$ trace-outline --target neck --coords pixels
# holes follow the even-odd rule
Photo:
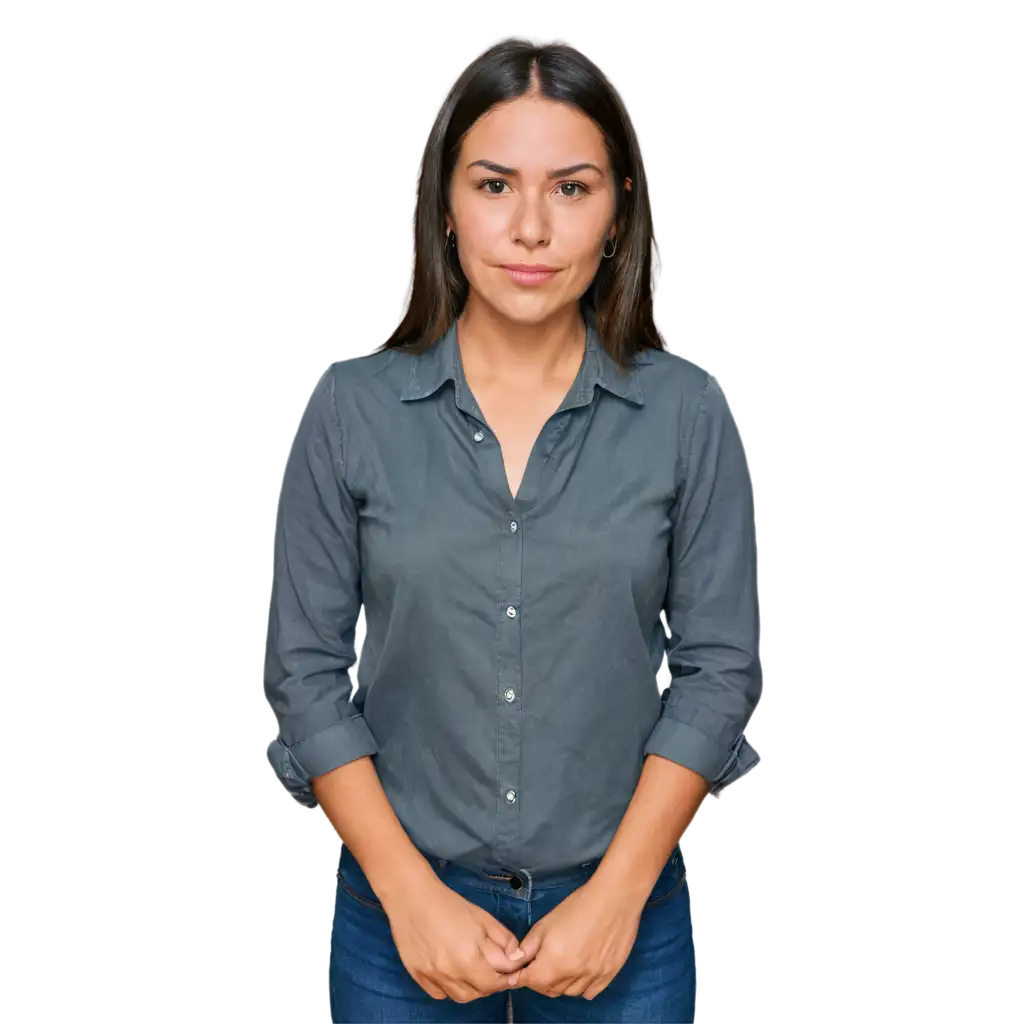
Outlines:
[[[461,356],[467,371],[479,377],[497,378],[510,383],[531,384],[576,373],[585,348],[586,324],[578,303],[572,303],[542,321],[528,322],[512,320],[493,307],[481,301],[475,301],[472,291],[458,322],[458,342]]]

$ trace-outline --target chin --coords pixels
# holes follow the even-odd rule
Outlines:
[[[503,301],[496,305],[510,319],[525,323],[541,322],[549,317],[561,308],[563,304],[561,297],[524,294],[503,295]]]

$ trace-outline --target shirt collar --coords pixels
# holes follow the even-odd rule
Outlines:
[[[421,399],[431,394],[447,380],[457,380],[456,359],[456,323],[454,319],[451,325],[440,339],[422,352],[411,356],[408,379],[399,398],[404,401]]]
[[[584,360],[574,388],[565,398],[560,410],[588,404],[592,399],[594,386],[598,385],[638,406],[644,405],[638,367],[651,361],[645,349],[635,354],[634,366],[621,370],[603,344],[591,309],[584,305],[583,310],[586,323],[586,336]],[[408,379],[400,397],[403,401],[420,399],[429,396],[448,380],[455,382],[457,404],[469,394],[457,340],[457,321],[453,320],[452,324],[438,341],[412,359]]]

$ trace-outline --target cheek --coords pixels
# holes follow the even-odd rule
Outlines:
[[[462,212],[457,221],[459,228],[458,235],[460,251],[464,251],[472,258],[489,259],[507,237],[508,231],[507,217],[497,208],[499,204],[488,205],[484,203],[471,206],[469,210]]]
[[[591,273],[600,260],[605,236],[602,222],[585,221],[581,219],[566,222],[559,233],[561,249],[572,264]]]
[[[579,281],[586,279],[588,283],[593,277],[601,263],[601,256],[604,246],[605,234],[599,230],[595,232],[593,224],[580,224],[564,234],[566,256],[572,261],[573,277]]]

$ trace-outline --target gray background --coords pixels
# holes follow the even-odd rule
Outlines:
[[[334,841],[324,828],[285,808],[261,770],[267,722],[252,685],[269,554],[269,501],[302,392],[326,357],[363,346],[386,324],[406,262],[407,175],[438,82],[491,29],[581,28],[581,13],[300,11],[0,12],[0,674],[6,779],[0,859],[0,1021],[323,1021],[326,888]],[[934,351],[910,346],[921,338],[821,332],[810,350],[787,350],[787,338],[696,332],[676,338],[720,375],[748,427],[758,481],[768,700],[758,732],[765,758],[748,786],[769,794],[815,785],[831,792],[1024,789],[1022,730],[1024,359],[1019,332],[929,336]],[[688,11],[587,13],[588,29],[996,28],[1013,24],[1013,12]]]

